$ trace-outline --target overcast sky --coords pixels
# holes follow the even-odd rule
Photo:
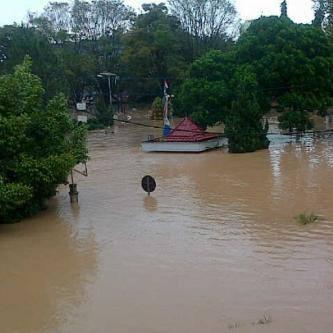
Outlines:
[[[26,17],[27,10],[40,12],[49,1],[47,0],[0,0],[1,7],[0,16],[0,25],[9,24],[13,23],[14,21],[19,23]],[[261,15],[275,15],[279,14],[281,0],[234,0],[238,10],[242,19],[247,20],[256,18]],[[313,19],[312,0],[288,0],[288,4],[289,16],[296,22],[308,23]],[[164,1],[140,0],[125,0],[126,3],[138,9],[142,3],[157,2],[162,2]]]

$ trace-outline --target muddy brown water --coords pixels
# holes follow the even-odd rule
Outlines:
[[[21,224],[0,226],[0,333],[120,333],[285,332],[333,332],[333,137],[306,138],[298,142],[276,136],[269,150],[243,155],[232,155],[220,150],[201,154],[146,154],[141,152],[138,143],[153,131],[149,129],[122,124],[115,126],[115,133],[97,132],[90,134],[89,178],[77,177],[80,201],[78,206],[70,206],[67,187],[60,188],[57,197],[51,200],[49,209]],[[316,224],[301,226],[292,217],[302,212],[314,212],[322,217]],[[148,198],[141,189],[141,178],[147,174],[154,175],[158,189]]]

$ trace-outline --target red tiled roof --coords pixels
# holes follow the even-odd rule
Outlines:
[[[171,142],[199,142],[208,140],[213,139],[218,137],[218,135],[211,133],[207,133],[190,119],[186,118],[180,122],[176,127],[176,128],[171,131],[170,135],[164,138],[164,141]]]

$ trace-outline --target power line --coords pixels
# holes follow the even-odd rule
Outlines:
[[[300,132],[289,132],[285,133],[277,132],[270,132],[266,134],[268,135],[274,135],[293,136],[297,136],[307,134],[333,134],[333,129],[326,129],[324,130],[316,130]],[[136,122],[125,120],[114,119],[115,122],[117,122],[129,124],[137,126],[146,127],[148,128],[161,129],[163,130],[164,127],[156,125],[153,125]],[[221,136],[226,137],[226,134],[221,132],[206,132],[204,133],[211,134],[215,134]],[[183,132],[196,133],[200,134],[203,132],[199,131],[187,130],[182,129],[179,131]],[[170,129],[174,131],[175,128]]]
[[[117,122],[124,123],[139,126],[144,127],[158,129],[164,129],[164,127],[156,125],[153,125],[141,123],[124,120],[115,119],[113,120]],[[186,132],[193,133],[202,134],[202,131],[198,131],[181,129],[180,131],[182,132]],[[210,134],[214,134],[222,136],[225,136],[225,134],[220,132],[206,132],[204,133]],[[174,130],[176,128],[171,128],[171,130]]]

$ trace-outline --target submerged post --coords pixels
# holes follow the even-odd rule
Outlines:
[[[69,185],[70,189],[69,194],[70,195],[70,199],[71,203],[78,203],[78,196],[79,192],[77,190],[77,184],[71,184]]]
[[[73,170],[71,172],[71,184],[69,184],[69,186],[70,192],[69,190],[70,202],[73,203],[78,203],[78,196],[79,192],[77,190],[77,184],[74,183]]]
[[[81,171],[75,168],[71,170],[71,183],[69,186],[70,189],[69,194],[71,203],[78,203],[78,196],[79,192],[77,190],[77,184],[74,183],[74,172],[75,172],[83,176],[88,177],[88,171],[86,162],[83,163],[84,167],[84,169],[85,170]]]

